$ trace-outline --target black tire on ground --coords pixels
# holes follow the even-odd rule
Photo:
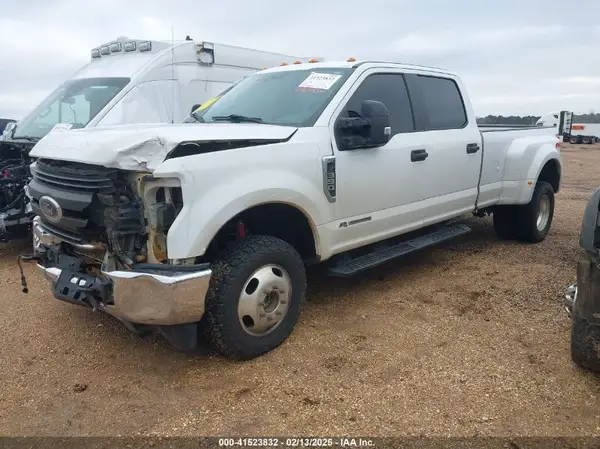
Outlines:
[[[573,314],[571,333],[571,355],[572,361],[582,368],[600,372],[600,326],[591,324],[586,320]]]
[[[582,137],[582,144],[589,144],[591,143],[591,139],[590,138],[586,136],[587,137]]]
[[[552,223],[555,202],[554,191],[552,187],[548,182],[542,181],[538,181],[535,187],[531,201],[527,204],[519,207],[519,222],[518,239],[525,242],[536,243],[540,242],[546,238]],[[545,225],[539,230],[538,223],[542,202],[545,197],[548,201],[548,215]]]
[[[493,223],[495,232],[500,239],[507,240],[511,240],[516,239],[518,223],[517,218],[517,210],[518,206],[498,206],[493,213]]]
[[[210,345],[219,353],[229,358],[243,360],[254,358],[273,350],[286,340],[298,321],[306,290],[306,276],[303,260],[296,250],[288,243],[275,237],[260,235],[251,235],[229,246],[213,266],[213,273],[206,299],[206,313],[200,325],[204,326]],[[238,315],[238,307],[242,290],[248,290],[254,272],[272,264],[284,269],[291,282],[291,295],[286,303],[288,308],[278,325],[269,332],[261,335],[252,335],[245,330]],[[262,288],[256,281],[255,289]]]
[[[574,136],[573,136],[569,138],[569,142],[572,144],[577,144],[578,142],[578,138]]]

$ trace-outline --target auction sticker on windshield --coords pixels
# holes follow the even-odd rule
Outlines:
[[[302,83],[298,86],[297,91],[304,91],[319,92],[329,90],[342,75],[333,74],[312,72]]]
[[[50,132],[61,132],[70,130],[72,128],[73,124],[65,123],[57,123],[52,129]]]

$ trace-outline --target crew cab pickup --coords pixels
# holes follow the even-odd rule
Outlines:
[[[254,73],[179,124],[131,125],[50,133],[35,146],[28,193],[36,216],[33,227],[34,260],[50,281],[54,297],[114,315],[135,331],[158,329],[179,350],[194,349],[201,335],[227,357],[246,359],[259,356],[283,343],[297,323],[306,288],[305,266],[314,263],[327,263],[332,276],[348,276],[426,246],[467,233],[470,227],[457,220],[465,214],[491,215],[499,237],[538,243],[548,235],[562,172],[559,142],[552,128],[479,128],[464,85],[458,77],[447,70],[393,63],[347,61],[288,65]]]

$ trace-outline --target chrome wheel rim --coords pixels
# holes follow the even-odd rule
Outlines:
[[[243,330],[248,334],[254,336],[263,336],[268,334],[281,324],[289,309],[292,291],[291,278],[285,269],[279,265],[269,264],[258,269],[248,278],[243,288],[238,301],[238,319]]]
[[[551,206],[550,199],[548,195],[543,195],[540,201],[539,211],[537,219],[537,227],[538,231],[543,231],[546,227],[548,223],[550,215]]]

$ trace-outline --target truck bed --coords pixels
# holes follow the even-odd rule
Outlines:
[[[486,125],[478,125],[479,130],[482,132],[498,132],[507,131],[544,130],[540,132],[543,134],[549,134],[549,130],[554,130],[555,128],[551,126],[520,125],[503,125],[490,124]]]

